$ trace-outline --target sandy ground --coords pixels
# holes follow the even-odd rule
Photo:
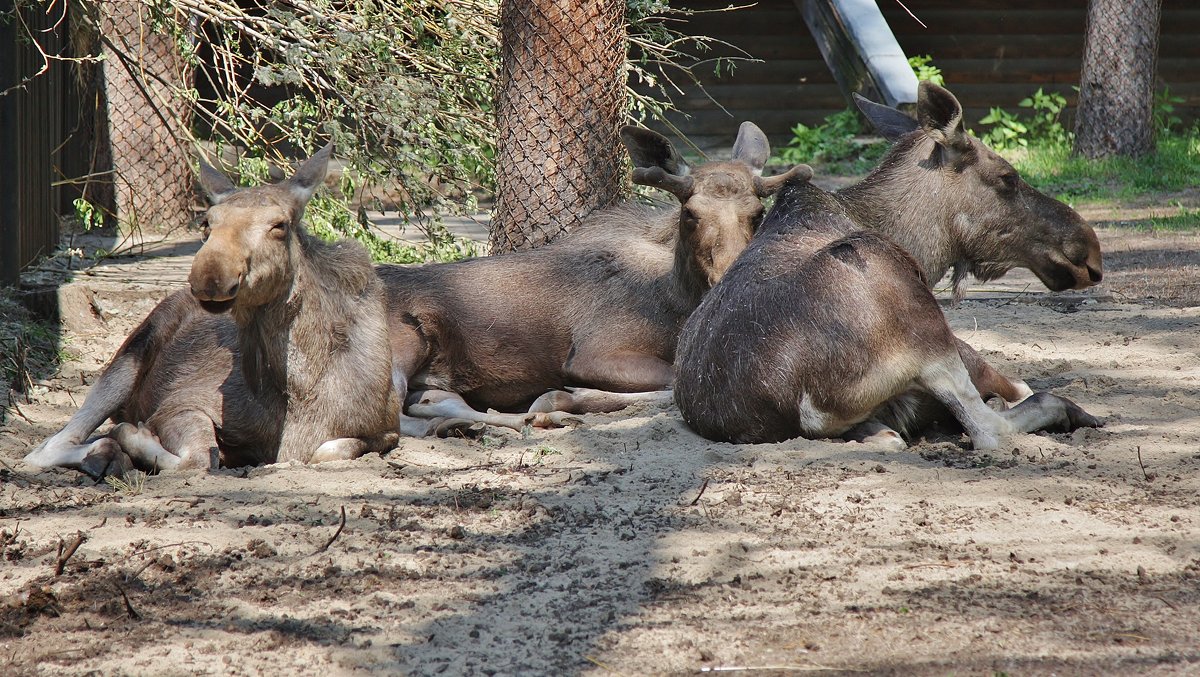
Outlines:
[[[120,340],[167,288],[93,285],[66,323],[69,360],[0,431],[0,674],[651,674],[733,670],[761,673],[984,674],[1197,674],[1200,659],[1200,237],[1103,230],[1107,282],[1086,294],[1044,295],[1029,275],[980,288],[948,315],[957,332],[1007,372],[1072,399],[1108,421],[1104,428],[1065,435],[1018,435],[995,454],[972,453],[962,440],[929,441],[902,452],[823,440],[740,446],[710,443],[689,432],[673,407],[638,407],[616,415],[588,416],[578,428],[528,433],[492,430],[479,440],[406,440],[390,454],[314,467],[286,465],[151,477],[140,487],[118,489],[65,471],[34,471],[20,462],[26,450],[65,423]],[[118,267],[80,280],[142,278]]]

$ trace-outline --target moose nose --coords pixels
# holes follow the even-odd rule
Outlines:
[[[1089,265],[1087,267],[1090,281],[1093,283],[1098,283],[1102,280],[1103,276],[1102,271],[1095,268]]]
[[[209,301],[220,302],[233,300],[236,296],[240,287],[241,279],[239,278],[228,284],[222,284],[221,281],[214,279],[207,280],[205,284],[201,286],[193,286],[193,295],[198,299],[202,301]]]

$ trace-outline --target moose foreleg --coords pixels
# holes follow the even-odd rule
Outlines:
[[[518,431],[538,423],[536,414],[508,414],[491,411],[485,413],[474,409],[456,393],[438,390],[427,390],[414,393],[408,399],[407,411],[410,415],[430,419],[444,419],[451,422],[471,422],[511,428]],[[443,437],[449,433],[462,431],[462,426],[440,424],[432,431]]]
[[[25,457],[26,462],[39,467],[57,466],[75,468],[91,453],[104,453],[112,450],[106,445],[84,444],[85,440],[103,423],[123,406],[131,394],[142,359],[140,354],[125,353],[118,355],[89,392],[82,406],[71,418],[63,429],[43,442]]]
[[[1045,392],[1037,392],[1014,407],[1000,413],[1017,431],[1026,432],[1045,430],[1052,432],[1069,432],[1081,427],[1103,427],[1103,421],[1089,414],[1071,400]]]
[[[550,391],[539,397],[529,408],[529,412],[544,412],[551,413],[560,412],[572,414],[605,413],[621,410],[634,404],[645,402],[660,404],[669,404],[674,396],[671,390],[659,390],[647,392],[627,393],[606,391],[589,388],[575,388],[569,387],[562,390]]]

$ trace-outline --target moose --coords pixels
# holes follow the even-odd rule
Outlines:
[[[861,182],[836,192],[825,194],[829,208],[851,220],[857,227],[882,233],[914,257],[928,285],[935,285],[951,268],[954,299],[962,298],[968,274],[984,282],[1001,276],[1013,268],[1028,268],[1052,291],[1087,288],[1102,280],[1102,257],[1097,234],[1075,210],[1026,184],[1011,164],[964,130],[962,106],[949,90],[927,81],[920,83],[915,117],[855,95],[855,103],[883,138],[894,143],[873,171]],[[986,398],[995,394],[1012,403],[1033,393],[1024,382],[1003,376],[988,365],[971,347],[959,340],[959,350],[976,386]]]
[[[95,476],[122,473],[134,466],[150,470],[231,466],[297,460],[308,463],[354,458],[369,451],[384,451],[395,445],[399,404],[386,367],[390,360],[384,290],[363,247],[350,241],[327,243],[308,234],[301,222],[307,203],[324,179],[333,148],[331,143],[301,165],[290,179],[271,185],[240,189],[202,159],[200,181],[212,204],[202,222],[204,243],[195,258],[189,276],[190,291],[179,291],[164,299],[127,338],[69,423],[24,458],[33,465],[73,467]],[[107,436],[89,440],[94,431],[110,417],[119,422]]]
[[[925,270],[917,259],[881,233],[861,229],[832,195],[805,183],[789,182],[779,191],[776,202],[749,246],[699,305],[680,334],[674,398],[687,424],[707,439],[740,443],[773,442],[801,436],[810,438],[841,437],[850,440],[880,439],[899,447],[922,431],[942,406],[966,430],[976,450],[994,449],[1009,432],[1100,426],[1100,422],[1067,399],[1047,393],[1035,393],[1016,406],[997,413],[984,402],[960,354],[960,348],[928,286]],[[1067,278],[1059,272],[1044,272],[1056,285]],[[934,162],[954,162],[946,153],[935,152]]]
[[[676,337],[690,313],[748,243],[765,210],[761,201],[789,179],[807,180],[813,172],[805,164],[768,178],[761,175],[770,152],[766,136],[748,121],[740,126],[730,161],[707,163],[691,169],[665,137],[650,130],[626,126],[620,135],[634,163],[634,182],[667,190],[679,201],[674,208],[629,203],[597,212],[559,240],[541,248],[492,257],[419,267],[379,266],[378,273],[386,286],[394,388],[407,406],[399,422],[400,431],[410,435],[442,434],[480,423],[512,427],[560,425],[566,399],[572,411],[610,411],[630,401],[622,394],[662,390],[672,383]],[[563,391],[564,386],[587,386],[583,391]]]
[[[855,95],[857,105],[882,137],[894,143],[873,171],[860,182],[837,192],[820,191],[828,208],[850,220],[856,227],[879,232],[898,244],[914,258],[928,285],[935,285],[951,268],[955,298],[962,298],[968,274],[986,282],[1016,268],[1028,268],[1052,291],[1090,287],[1103,279],[1100,245],[1093,229],[1073,209],[1027,185],[1009,163],[964,130],[962,106],[949,90],[929,82],[920,83],[915,117]],[[974,383],[984,397],[999,396],[1007,402],[1017,402],[1033,393],[1024,382],[1001,375],[967,344],[957,340],[958,349]],[[577,413],[606,409],[579,405],[581,392],[547,393],[534,407],[539,412],[556,408]],[[650,393],[607,397],[609,411],[625,402],[656,398]],[[657,399],[668,400],[670,393],[659,393]]]

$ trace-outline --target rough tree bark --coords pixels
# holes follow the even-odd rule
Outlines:
[[[1091,158],[1098,158],[1113,155],[1139,156],[1154,151],[1154,135],[1152,119],[1161,8],[1161,0],[1090,0],[1076,123],[1074,153]]]
[[[572,227],[593,210],[604,207],[621,196],[623,162],[618,133],[625,109],[625,0],[504,0],[501,10],[501,77],[498,105],[497,192],[490,237],[493,254],[540,246]]]
[[[191,220],[194,173],[190,166],[191,151],[187,133],[190,123],[190,108],[181,94],[191,83],[192,74],[173,37],[155,31],[150,9],[141,0],[107,0],[101,4],[101,36],[104,58],[104,72],[118,223],[122,230],[140,229],[162,231],[185,225]]]

